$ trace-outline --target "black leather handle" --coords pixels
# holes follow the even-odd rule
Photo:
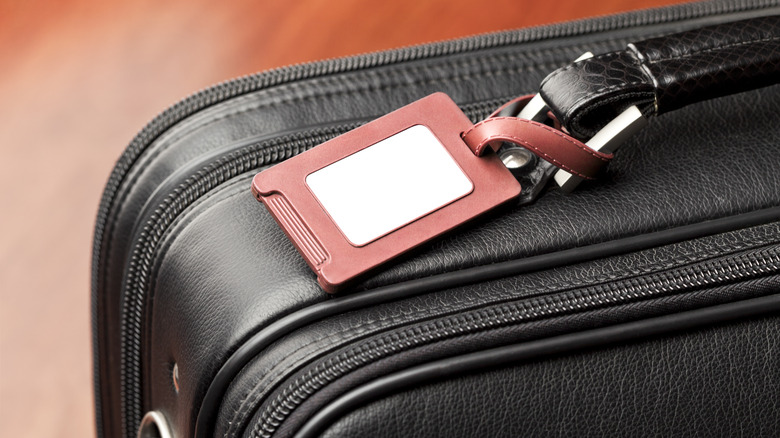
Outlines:
[[[661,114],[695,102],[780,83],[780,16],[769,16],[711,26],[630,44],[626,50],[604,54],[571,64],[552,73],[542,82],[540,93],[554,114],[573,136],[582,139],[588,138],[628,107],[635,105],[647,116]]]

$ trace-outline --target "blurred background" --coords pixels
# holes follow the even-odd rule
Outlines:
[[[92,229],[102,189],[114,163],[133,135],[160,111],[197,90],[226,79],[284,65],[458,37],[683,2],[676,0],[527,1],[401,0],[374,2],[353,0],[151,1],[118,2],[91,0],[0,1],[0,437],[94,437],[89,302]]]

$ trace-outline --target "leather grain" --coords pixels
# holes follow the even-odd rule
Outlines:
[[[550,74],[543,80],[539,92],[554,115],[573,137],[585,141],[626,108],[636,105],[644,115],[652,112],[655,99],[655,92],[652,78],[642,69],[639,60],[629,50],[604,54],[569,65]]]
[[[646,115],[659,115],[696,102],[763,87],[780,82],[780,16],[768,16],[696,29],[630,44],[626,50],[604,54],[569,65],[550,74],[542,83],[540,92],[556,117],[576,138],[587,139],[626,108],[635,105]]]
[[[326,438],[379,436],[388,437],[456,437],[489,436],[493,437],[582,436],[649,437],[775,436],[780,428],[780,369],[776,356],[780,344],[776,335],[780,320],[775,317],[704,330],[514,366],[499,370],[437,382],[372,403],[337,422],[322,436]],[[757,398],[767,401],[760,404],[749,403]]]
[[[525,300],[542,295],[550,296],[560,291],[663,271],[684,264],[751,247],[759,247],[774,240],[780,223],[740,231],[621,256],[545,271],[524,274],[493,281],[440,291],[374,307],[327,319],[298,330],[266,350],[251,363],[236,379],[221,408],[216,435],[230,437],[239,436],[243,427],[251,427],[256,421],[248,421],[254,411],[263,412],[256,406],[274,391],[276,396],[286,387],[277,387],[279,380],[303,381],[302,372],[286,379],[285,375],[308,363],[319,365],[333,357],[329,352],[347,345],[378,343],[367,339],[378,339],[388,331],[416,321],[440,319],[472,309],[485,309],[492,302],[506,303],[510,300]],[[564,318],[554,323],[528,324],[518,328],[513,335],[507,329],[491,336],[474,335],[462,343],[454,344],[447,352],[439,345],[425,358],[456,352],[462,354],[468,351],[560,333],[569,332],[644,316],[664,314],[672,309],[677,312],[688,306],[700,306],[710,302],[707,297],[717,295],[710,292],[694,298],[659,300],[654,305],[634,306],[621,314],[617,311],[608,317],[603,313],[580,318]],[[408,359],[398,356],[386,360],[379,373],[385,373],[393,366],[409,366]],[[744,288],[720,293],[720,300],[744,298]],[[319,402],[313,396],[307,411],[298,414],[299,419],[322,407],[322,396]],[[342,391],[351,384],[343,382],[334,385]],[[293,422],[284,429],[293,429],[301,424]],[[345,379],[354,383],[354,378]]]
[[[780,82],[780,16],[769,16],[692,30],[666,37],[657,38],[635,43],[634,47],[643,65],[657,83],[657,115],[707,99],[758,88]]]

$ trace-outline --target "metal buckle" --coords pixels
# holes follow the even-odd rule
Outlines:
[[[629,138],[647,125],[647,120],[635,105],[625,110],[594,135],[594,136],[584,144],[594,150],[607,153],[612,153]],[[540,121],[546,117],[547,104],[540,95],[536,94],[520,112],[516,117]],[[560,169],[553,175],[556,182],[564,191],[571,192],[582,182],[582,178]],[[593,57],[592,52],[586,52],[574,61],[578,62]]]

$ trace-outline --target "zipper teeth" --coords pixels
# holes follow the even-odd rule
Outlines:
[[[622,15],[522,30],[482,35],[459,40],[443,42],[351,57],[291,66],[230,80],[198,92],[165,110],[142,129],[131,142],[116,164],[108,180],[98,209],[93,242],[92,281],[92,309],[93,343],[96,370],[98,366],[97,310],[96,299],[99,289],[101,252],[111,210],[125,176],[141,154],[162,132],[190,115],[231,98],[281,84],[313,77],[374,67],[400,62],[467,52],[546,39],[591,33],[630,27],[690,19],[710,15],[739,12],[774,5],[776,1],[745,1],[736,2],[688,4],[661,10],[644,10]],[[124,380],[127,374],[123,363],[121,372],[122,432],[124,436],[133,436],[132,428],[128,428],[128,420],[135,425],[140,419],[141,401],[137,384],[131,385]],[[98,436],[103,436],[99,375],[95,372],[95,393]],[[190,203],[201,190],[180,189],[172,197],[184,192]],[[226,173],[210,173],[213,181],[224,181]],[[207,187],[197,177],[192,182],[195,187]],[[126,349],[125,327],[122,328],[122,350]],[[131,264],[141,259],[137,250],[133,254]],[[131,349],[138,349],[140,341],[134,338]],[[255,159],[257,167],[271,162]],[[140,314],[131,323],[140,326]],[[291,156],[301,150],[291,151],[283,157]],[[166,200],[166,205],[183,204]],[[144,260],[143,267],[148,270],[148,260]],[[162,231],[150,233],[158,238]],[[314,146],[308,143],[303,149]],[[306,143],[306,139],[296,140]]]
[[[395,331],[377,339],[368,341],[323,362],[299,377],[282,391],[268,406],[255,424],[251,435],[255,438],[270,438],[294,409],[319,390],[346,374],[377,360],[425,345],[461,336],[544,318],[638,300],[658,297],[693,289],[742,281],[780,270],[780,246],[773,247],[729,258],[713,260],[682,268],[613,283],[608,283],[579,290],[550,295],[460,314]]]
[[[135,245],[128,267],[122,309],[120,388],[124,414],[122,418],[124,435],[130,436],[131,426],[139,423],[142,404],[140,389],[140,348],[143,305],[155,248],[162,237],[167,227],[183,210],[213,188],[236,176],[261,166],[281,161],[358,126],[358,122],[326,128],[321,128],[250,145],[219,160],[200,170],[180,184],[155,210],[145,225]]]

